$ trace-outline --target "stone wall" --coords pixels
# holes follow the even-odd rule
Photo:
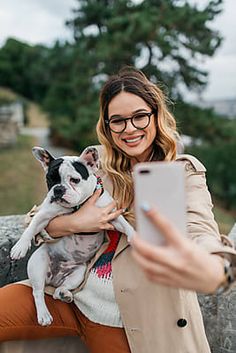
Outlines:
[[[3,147],[7,147],[15,144],[17,140],[17,137],[19,130],[16,122],[10,121],[4,118],[0,115],[0,148]]]
[[[3,105],[0,106],[0,148],[3,147],[7,147],[15,144],[17,140],[17,137],[19,133],[19,129],[24,126],[24,115],[23,106],[21,102],[16,101],[9,104]]]
[[[199,301],[202,312],[207,335],[211,347],[212,353],[236,353],[236,286],[226,295],[216,296],[199,295]],[[6,216],[4,217],[0,217],[0,286],[23,279],[27,277],[26,270],[26,264],[30,255],[34,249],[31,249],[29,253],[24,259],[14,262],[11,261],[9,257],[10,250],[13,245],[19,238],[23,231],[24,227],[24,216]],[[232,240],[235,240],[236,236],[236,225],[229,235]]]

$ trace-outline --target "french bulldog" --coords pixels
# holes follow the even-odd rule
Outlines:
[[[89,147],[79,156],[66,156],[58,158],[54,158],[48,151],[40,147],[34,147],[32,151],[34,155],[41,163],[46,173],[46,179],[48,188],[48,192],[44,200],[29,225],[25,230],[21,237],[11,250],[10,256],[14,260],[24,257],[31,246],[32,241],[37,234],[43,231],[51,219],[59,215],[70,213],[77,209],[91,196],[100,184],[99,179],[95,174],[98,169],[99,159],[98,150],[94,147]],[[38,323],[43,326],[51,325],[53,319],[45,303],[44,290],[45,285],[51,285],[56,288],[53,297],[66,302],[73,302],[73,297],[72,290],[78,287],[83,280],[86,269],[86,264],[95,254],[104,241],[104,231],[96,233],[83,233],[57,238],[55,242],[47,242],[42,244],[31,256],[28,262],[27,268],[28,276],[32,285],[33,293],[37,314]],[[126,234],[129,241],[133,234],[134,230],[131,225],[127,222],[123,216],[120,216],[112,222],[116,230]],[[111,196],[105,189],[96,202],[97,207],[103,207],[114,201]]]

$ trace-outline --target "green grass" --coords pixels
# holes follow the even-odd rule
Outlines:
[[[43,170],[39,163],[35,159],[32,154],[31,149],[35,144],[35,139],[27,136],[19,136],[17,144],[13,147],[0,150],[0,201],[0,215],[24,214],[35,204],[39,204],[42,200],[46,191],[45,179]]]
[[[16,99],[20,99],[18,98],[20,97],[11,90],[7,88],[3,87],[0,86],[0,102],[5,103],[10,103],[16,101]]]
[[[221,234],[223,234],[227,235],[233,226],[236,221],[236,218],[235,211],[230,212],[226,210],[216,203],[215,202],[215,206],[213,210],[217,223],[218,223]]]

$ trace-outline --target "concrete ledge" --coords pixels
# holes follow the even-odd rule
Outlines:
[[[203,295],[198,296],[200,305],[202,312],[207,336],[211,347],[212,353],[236,353],[236,286],[226,295],[217,296],[213,295],[209,296]],[[26,267],[27,261],[34,249],[32,248],[24,259],[12,262],[9,257],[10,250],[13,245],[20,237],[24,229],[24,215],[18,215],[16,216],[10,216],[0,217],[0,286],[27,278]],[[38,347],[43,347],[42,352],[61,352],[74,353],[85,352],[80,343],[79,339],[66,337],[50,340],[41,340],[37,343]],[[0,353],[17,352],[39,352],[31,341],[25,342],[21,341],[16,343],[13,342],[9,343],[11,348],[7,345],[2,344],[0,347]],[[235,242],[236,236],[236,224],[228,236]],[[58,350],[65,344],[65,350]]]

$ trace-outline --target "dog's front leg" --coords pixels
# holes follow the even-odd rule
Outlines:
[[[16,260],[21,258],[24,257],[31,246],[31,242],[34,236],[44,229],[47,225],[48,224],[50,219],[47,214],[39,211],[34,217],[29,225],[24,232],[21,237],[13,247],[11,250],[11,255],[10,253],[11,258]]]
[[[44,229],[48,224],[50,220],[56,216],[70,211],[70,209],[66,210],[60,206],[54,204],[48,205],[48,200],[45,200],[43,204],[41,205],[40,209],[33,218],[31,222],[24,232],[21,237],[18,241],[13,247],[10,255],[12,259],[16,260],[21,258],[25,256],[27,252],[30,248],[33,237]]]
[[[53,319],[46,305],[44,291],[46,275],[49,267],[50,261],[49,256],[47,250],[47,245],[43,244],[40,248],[33,253],[29,260],[27,268],[28,276],[30,280],[32,286],[34,299],[36,308],[37,316],[38,323],[43,326],[47,326],[52,323]]]
[[[125,218],[121,215],[111,222],[114,225],[115,229],[122,233],[126,234],[129,242],[130,242],[131,239],[135,231],[134,230],[134,229]]]

